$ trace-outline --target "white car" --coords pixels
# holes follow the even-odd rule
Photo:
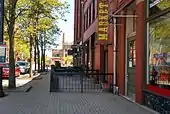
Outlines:
[[[25,73],[23,74],[28,73],[29,73],[30,67],[29,63],[24,61],[17,61],[17,63],[20,67],[20,68],[21,73]]]

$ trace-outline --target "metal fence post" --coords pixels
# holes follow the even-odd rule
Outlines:
[[[83,93],[83,78],[84,74],[81,70],[80,75],[80,79],[81,83],[80,81],[81,85],[81,93]]]
[[[96,77],[96,81],[98,82],[95,83],[99,84],[99,78],[100,80],[99,75],[100,77],[99,72],[99,70],[97,70],[96,73],[97,73]]]
[[[52,73],[53,71],[51,69],[50,76],[50,92],[52,92],[53,84],[53,74]]]

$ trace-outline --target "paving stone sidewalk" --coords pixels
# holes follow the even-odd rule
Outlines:
[[[0,98],[0,114],[156,114],[156,112],[151,111],[145,108],[139,106],[126,100],[123,98],[116,96],[111,95],[113,94],[107,93],[82,93],[84,94],[78,93],[65,92],[59,93],[50,93],[49,90],[49,75],[44,75],[42,80],[35,80],[31,83],[33,87],[30,92],[22,92],[18,93],[14,92],[8,94],[10,95],[4,98]]]

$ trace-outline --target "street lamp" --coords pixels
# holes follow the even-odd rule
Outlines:
[[[0,0],[0,43],[3,44],[3,38],[4,34],[3,36],[4,28],[4,0]],[[4,67],[0,66],[0,97],[4,97],[5,95],[3,91],[2,81],[2,77],[3,71],[2,72],[3,68]]]

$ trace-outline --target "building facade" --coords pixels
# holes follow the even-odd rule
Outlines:
[[[93,69],[99,69],[103,73],[114,73],[113,76],[106,75],[102,76],[102,82],[105,83],[105,87],[111,84],[115,84],[119,87],[121,95],[140,104],[143,104],[158,111],[162,113],[170,113],[170,105],[168,104],[170,95],[170,79],[170,52],[169,50],[170,48],[168,43],[170,38],[169,29],[170,31],[170,4],[169,0],[102,0],[84,0],[83,6],[78,8],[83,9],[83,16],[77,16],[82,21],[81,25],[83,30],[83,32],[80,31],[80,35],[79,37],[82,41],[83,46],[83,53],[81,56],[83,65],[84,63],[86,68]],[[101,8],[107,8],[107,3],[108,5],[107,13],[108,17],[106,15],[106,9],[101,10]],[[78,41],[76,38],[79,36],[75,33],[75,42]],[[75,25],[78,26],[78,20],[75,19]],[[101,19],[108,18],[108,21]],[[75,5],[80,0],[76,0]],[[75,12],[79,9],[75,8]],[[103,35],[107,33],[107,35]]]
[[[72,48],[70,47],[74,44],[71,42],[66,42],[65,37],[65,33],[63,33],[62,49],[62,55],[63,53],[62,57],[63,59],[62,64],[64,67],[73,66],[73,61]]]
[[[74,53],[73,57],[74,56],[73,62],[74,66],[80,66],[81,64],[82,53],[80,53],[82,41],[82,34],[81,36],[83,28],[82,17],[83,5],[80,0],[74,0],[74,5],[75,3],[74,8],[75,6],[74,11],[75,9],[74,16],[74,46],[71,48],[73,48],[75,53]]]
[[[170,113],[170,104],[169,106],[170,98],[170,70],[170,49],[169,45],[170,37],[170,31],[169,33],[170,27],[170,1],[166,0],[159,1],[157,0],[152,0],[152,1],[145,3],[146,7],[145,12],[146,10],[146,16],[145,23],[146,27],[145,31],[146,35],[145,36],[147,45],[146,54],[146,74],[145,76],[147,77],[146,84],[147,84],[146,89],[144,92],[144,103],[151,108],[155,109],[161,113]]]

